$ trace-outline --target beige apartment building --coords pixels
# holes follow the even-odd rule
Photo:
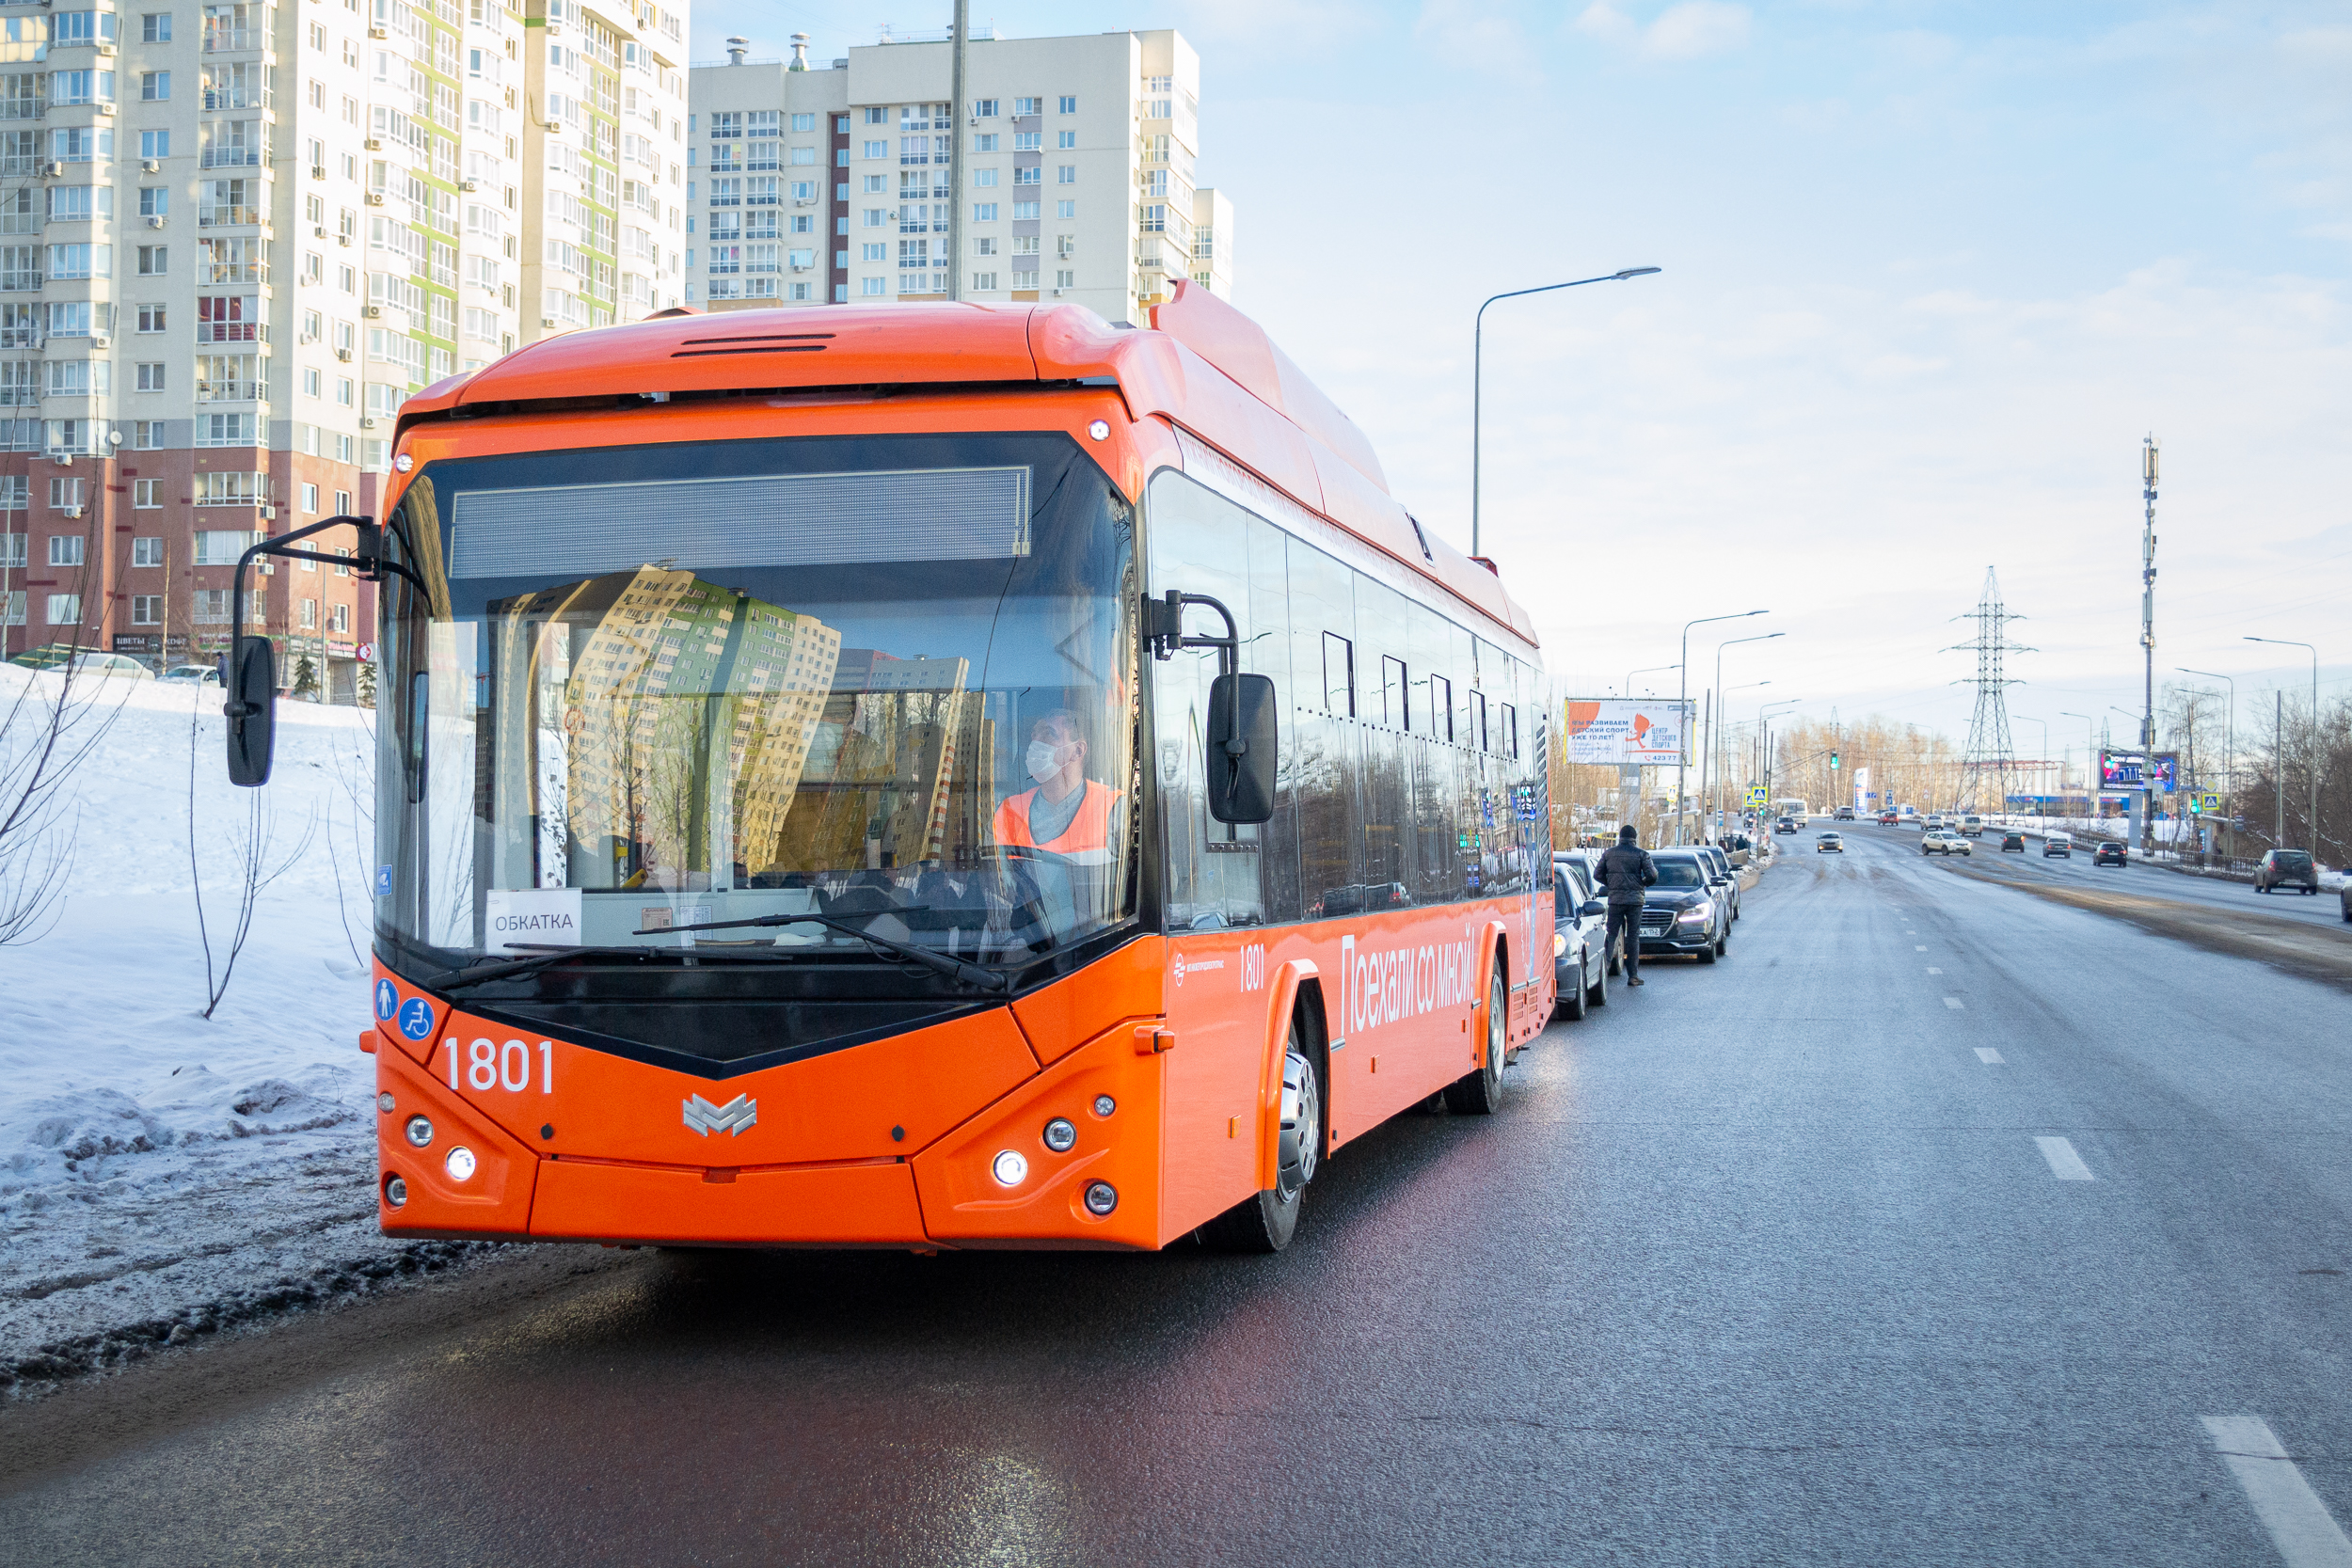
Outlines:
[[[691,71],[685,298],[709,309],[950,297],[977,301],[1060,300],[1087,305],[1109,320],[1136,322],[1184,276],[1228,295],[1233,242],[1231,201],[1197,183],[1199,56],[1177,32],[1164,30],[1018,40],[976,33],[967,49],[966,102],[960,125],[952,103],[952,52],[946,34],[890,37],[817,68],[800,33],[789,59],[751,60],[747,40],[731,39],[729,62]],[[961,234],[952,231],[956,159],[964,161]]]
[[[634,318],[682,299],[685,221],[684,13],[646,0],[310,0],[276,6],[143,0],[124,10],[0,2],[0,656],[59,641],[128,652],[157,666],[208,658],[229,641],[230,566],[253,540],[344,513],[373,514],[397,405],[416,389],[550,333]],[[282,562],[255,578],[247,624],[280,642],[282,676],[348,701],[373,630],[362,585],[342,569]]]

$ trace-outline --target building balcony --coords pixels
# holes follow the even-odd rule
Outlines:
[[[234,147],[207,147],[201,150],[199,165],[201,168],[258,168],[265,166],[270,159],[266,149]]]
[[[226,322],[199,322],[197,328],[197,341],[200,344],[237,343],[265,343],[269,341],[267,323],[256,321],[250,322],[230,321]]]
[[[200,107],[207,112],[240,110],[274,110],[274,92],[264,87],[242,84],[223,87],[203,89],[200,96]]]
[[[37,291],[43,287],[43,273],[39,269],[0,271],[0,292]]]
[[[199,260],[196,267],[197,281],[201,285],[234,284],[267,285],[270,281],[270,269],[267,263],[257,261],[236,262],[210,262]]]
[[[45,112],[46,100],[35,97],[9,97],[0,100],[0,120],[24,120],[40,119]]]
[[[258,226],[266,220],[266,209],[257,205],[201,205],[199,209],[199,227]]]
[[[202,50],[207,54],[262,51],[274,49],[274,40],[270,28],[208,27],[203,34]]]
[[[196,383],[196,400],[202,403],[266,403],[268,399],[268,383],[262,380],[209,380],[199,378]]]

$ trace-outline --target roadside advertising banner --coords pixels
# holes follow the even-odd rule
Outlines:
[[[2102,749],[2100,754],[2101,786],[2109,789],[2152,789],[2168,792],[2175,789],[2178,773],[2178,753],[2156,753]]]
[[[1682,739],[1691,726],[1692,705],[1667,701],[1605,699],[1571,700],[1565,705],[1566,761],[1575,764],[1615,766],[1670,766],[1679,760]]]

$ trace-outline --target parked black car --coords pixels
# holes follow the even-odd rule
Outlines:
[[[1727,952],[1728,907],[1712,883],[1711,867],[1691,849],[1654,851],[1660,880],[1646,891],[1641,923],[1641,947],[1643,956],[1675,954],[1695,957],[1702,964],[1710,964]]]
[[[2254,872],[2254,888],[2259,893],[2268,893],[2281,887],[2295,887],[2313,896],[2319,892],[2317,862],[2310,852],[2298,849],[2273,848],[2263,855]]]
[[[2098,845],[2093,856],[2093,866],[2109,865],[2122,866],[2127,863],[2127,847],[2121,842],[2106,841]]]

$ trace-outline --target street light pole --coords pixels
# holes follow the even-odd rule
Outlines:
[[[1686,807],[1684,786],[1689,747],[1687,718],[1687,663],[1689,632],[1692,626],[1734,619],[1754,617],[1770,611],[1761,610],[1721,616],[1697,618],[1687,623],[1682,632],[1681,646],[1683,668],[1677,713],[1678,737],[1677,788],[1677,809],[1674,844],[1682,844],[1683,821]]]
[[[2046,721],[2032,716],[2013,715],[2013,717],[2037,723],[2042,728],[2042,751],[2046,761],[2048,728]],[[2038,821],[2041,814],[2036,813]]]
[[[2062,709],[2061,716],[2080,719],[2086,723],[2086,789],[2090,819],[2096,819],[2099,806],[2099,782],[2093,775],[2095,746],[2092,717]]]
[[[2311,752],[2306,763],[2310,778],[2310,814],[2307,821],[2308,846],[2315,861],[2319,853],[2318,833],[2319,753],[2318,749],[2319,706],[2318,700],[2318,660],[2316,648],[2312,643],[2249,636],[2245,640],[2306,648],[2311,652],[2312,663],[2312,707],[2310,719]],[[2284,768],[2282,759],[2277,787],[2282,795],[2284,784]]]
[[[1483,315],[1486,309],[1501,300],[1581,286],[1600,281],[1621,280],[1658,273],[1662,269],[1653,266],[1622,269],[1610,275],[1501,293],[1486,299],[1479,308],[1474,317],[1473,426],[1473,514],[1470,555],[1474,558],[1481,556],[1480,510],[1481,474],[1481,418],[1483,411]]]
[[[2224,794],[2229,798],[2232,817],[2235,817],[2234,777],[2234,683],[2233,678],[2220,673],[2176,667],[2180,673],[2195,673],[2205,677],[2222,680],[2228,688],[2225,713]],[[2217,828],[2215,843],[2217,849],[2219,842]]]
[[[1766,814],[1772,811],[1773,761],[1771,733],[1765,716],[1772,707],[1801,705],[1804,700],[1800,698],[1758,705],[1759,754],[1766,791]]]
[[[1718,704],[1718,720],[1715,753],[1716,797],[1716,814],[1719,823],[1727,820],[1727,802],[1723,797],[1727,785],[1727,775],[1729,760],[1725,736],[1730,727],[1727,701],[1730,691],[1753,689],[1773,683],[1768,680],[1744,684],[1740,687],[1724,689]]]
[[[1680,664],[1671,664],[1666,666],[1643,668],[1629,672],[1624,685],[1621,689],[1621,697],[1630,699],[1630,683],[1634,675],[1646,673],[1656,673],[1679,669]]]
[[[1723,649],[1736,643],[1777,638],[1786,635],[1780,631],[1749,638],[1734,639],[1719,644],[1711,710],[1708,747],[1702,763],[1702,780],[1699,793],[1702,803],[1700,836],[1705,837],[1705,810],[1710,773],[1720,775],[1716,742],[1727,720],[1722,678]]]

